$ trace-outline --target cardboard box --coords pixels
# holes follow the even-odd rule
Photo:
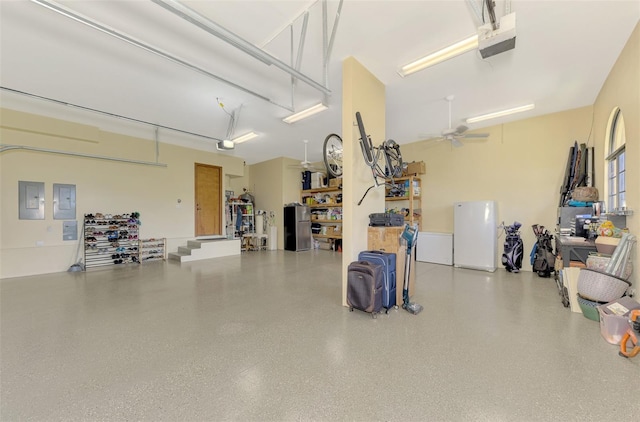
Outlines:
[[[340,187],[342,184],[342,179],[341,177],[339,178],[334,178],[330,179],[329,183],[329,187]]]
[[[423,160],[419,162],[415,162],[409,163],[408,164],[406,172],[407,175],[412,175],[425,174],[426,172],[426,166]]]
[[[324,185],[324,180],[326,176],[324,173],[318,172],[316,172],[311,174],[311,188],[313,189],[317,189],[326,187],[325,183]]]
[[[332,243],[327,241],[323,241],[325,242],[319,242],[319,248],[317,249],[324,250],[332,250]]]
[[[598,236],[595,241],[595,245],[598,252],[605,254],[612,255],[620,241],[620,238],[616,238],[603,236]]]

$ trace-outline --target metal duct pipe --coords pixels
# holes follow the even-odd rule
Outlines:
[[[111,157],[80,153],[76,153],[72,152],[31,147],[27,146],[0,144],[0,153],[11,150],[22,150],[57,154],[62,155],[105,160],[127,163],[160,167],[167,167],[167,164],[161,163],[126,159]]]
[[[222,139],[179,129],[154,123],[121,115],[87,107],[54,99],[25,92],[2,86],[0,86],[0,89],[38,99],[53,102],[58,104],[80,109],[83,110],[97,113],[112,117],[152,126],[156,128],[162,128],[176,132],[194,136],[218,142],[222,140]]]

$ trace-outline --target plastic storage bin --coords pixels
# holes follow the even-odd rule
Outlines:
[[[640,309],[640,303],[629,297],[623,297],[617,300],[597,307],[600,320],[600,329],[602,337],[609,343],[614,344],[619,344],[623,336],[630,327],[628,319],[631,311],[635,309]]]
[[[600,304],[600,303],[593,301],[588,300],[582,297],[579,293],[577,296],[577,300],[584,317],[585,317],[594,321],[599,321],[599,316],[597,308]]]
[[[581,269],[578,279],[577,290],[581,297],[589,300],[603,303],[607,303],[623,297],[628,288],[630,283],[620,278],[607,274],[587,269]]]
[[[608,264],[611,260],[611,255],[602,254],[598,253],[590,253],[586,261],[586,268],[592,270],[604,273]],[[628,280],[632,273],[633,267],[631,259],[629,259],[625,266],[624,270],[621,275],[621,279]]]

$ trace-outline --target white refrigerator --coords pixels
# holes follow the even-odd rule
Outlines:
[[[471,202],[454,202],[454,234],[453,238],[454,246],[454,267],[465,268],[494,272],[497,267],[497,232],[498,226],[497,205],[496,201],[475,201]]]

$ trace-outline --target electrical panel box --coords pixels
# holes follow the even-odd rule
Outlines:
[[[63,241],[77,240],[78,238],[77,221],[64,221],[63,224]]]
[[[44,182],[19,181],[19,219],[28,220],[44,220],[44,207],[45,205]]]
[[[53,219],[76,219],[76,186],[68,184],[53,184]]]

